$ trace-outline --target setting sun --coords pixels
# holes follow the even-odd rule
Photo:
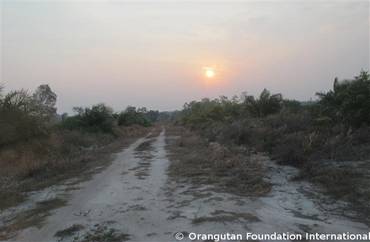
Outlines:
[[[205,67],[204,69],[204,73],[207,78],[213,78],[215,75],[215,70],[213,68],[209,67]]]

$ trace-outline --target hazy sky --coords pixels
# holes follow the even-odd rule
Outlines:
[[[285,97],[306,100],[314,96],[315,92],[331,88],[334,77],[350,78],[359,73],[361,69],[369,70],[369,1],[210,1],[110,1],[106,0],[94,1],[29,1],[1,0],[1,82],[6,86],[6,90],[24,88],[34,90],[39,84],[48,83],[58,96],[58,112],[71,111],[72,106],[85,106],[101,102],[108,104],[121,111],[128,105],[143,106],[163,110],[180,109],[185,102],[204,97],[231,96],[246,91],[251,94],[258,94],[264,87],[274,92],[281,92]],[[210,79],[204,76],[204,67],[213,67],[216,75]]]

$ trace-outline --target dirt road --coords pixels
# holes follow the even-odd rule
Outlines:
[[[128,148],[117,154],[111,166],[96,175],[90,180],[76,185],[73,182],[34,194],[28,203],[42,202],[57,198],[67,201],[66,205],[53,210],[35,226],[22,229],[8,241],[126,241],[175,241],[174,234],[182,231],[185,237],[182,241],[190,241],[187,237],[188,232],[203,233],[239,233],[254,232],[258,233],[281,232],[328,232],[332,233],[355,232],[366,232],[370,230],[367,226],[336,213],[342,205],[322,195],[307,182],[292,182],[287,180],[298,172],[294,168],[278,166],[266,159],[266,164],[269,168],[268,176],[273,184],[273,189],[267,196],[259,198],[249,198],[215,191],[211,186],[197,186],[185,183],[178,183],[170,179],[166,173],[169,162],[166,155],[165,129],[158,136],[139,139]],[[0,216],[1,226],[5,225],[17,212],[29,209],[30,204],[23,204],[19,208],[2,212]]]

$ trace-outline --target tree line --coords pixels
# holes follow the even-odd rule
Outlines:
[[[13,144],[19,142],[25,142],[31,139],[49,135],[53,130],[58,129],[78,130],[84,132],[100,132],[104,133],[115,134],[115,128],[122,126],[139,125],[147,127],[156,122],[159,116],[159,111],[129,106],[124,110],[120,112],[116,112],[110,107],[102,103],[94,105],[90,107],[74,107],[74,115],[68,117],[68,114],[58,115],[56,106],[57,96],[52,90],[49,85],[44,84],[39,86],[33,93],[23,89],[19,90],[11,91],[5,94],[3,87],[0,87],[0,147],[6,145]]]
[[[240,97],[236,96],[230,99],[224,96],[214,99],[205,98],[200,101],[194,101],[185,104],[183,109],[178,116],[177,122],[198,130],[206,136],[210,141],[229,142],[251,146],[263,151],[270,151],[277,159],[296,164],[302,164],[305,160],[316,159],[363,159],[369,156],[368,147],[357,150],[359,142],[362,144],[370,141],[366,136],[370,137],[370,77],[368,72],[362,71],[359,75],[349,80],[338,81],[337,77],[334,81],[332,90],[315,94],[319,97],[316,101],[304,102],[286,99],[280,94],[272,94],[265,88],[258,97],[244,93]]]

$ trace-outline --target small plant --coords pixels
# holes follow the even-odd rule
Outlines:
[[[108,228],[107,226],[102,225],[98,225],[97,227],[90,232],[87,233],[81,241],[82,242],[118,242],[127,241],[130,239],[130,235],[122,233],[121,233],[117,230],[112,228]]]

